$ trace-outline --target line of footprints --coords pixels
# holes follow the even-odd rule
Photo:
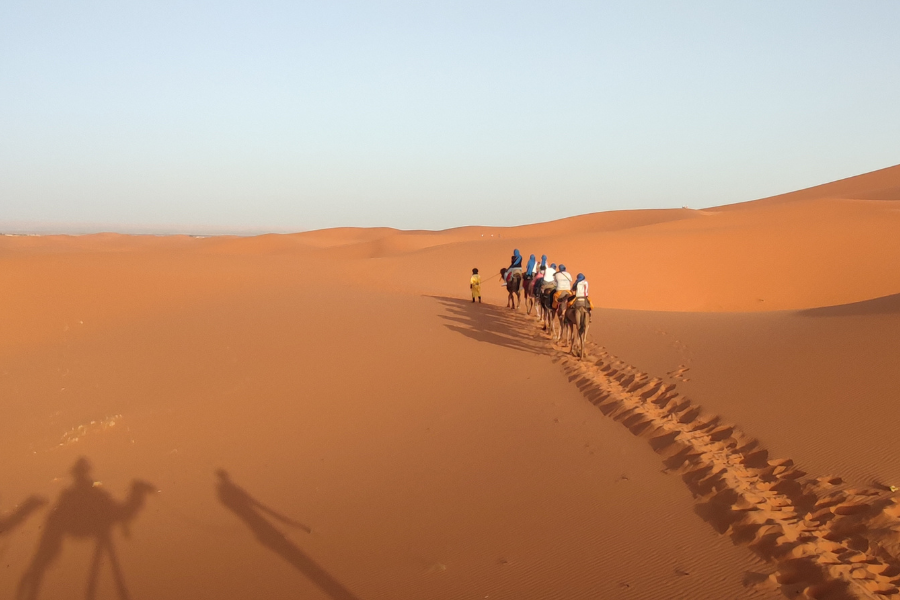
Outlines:
[[[790,459],[774,460],[760,444],[716,416],[707,414],[676,391],[676,385],[651,377],[592,344],[588,351],[593,360],[583,362],[565,354],[558,358],[569,378],[603,413],[621,423],[635,435],[647,439],[652,448],[662,456],[666,470],[679,473],[697,500],[696,512],[721,533],[730,537],[735,544],[748,547],[776,568],[770,578],[787,596],[831,600],[854,598],[881,598],[900,594],[900,509],[894,488],[879,486],[850,490],[839,477],[813,477],[797,468]]]

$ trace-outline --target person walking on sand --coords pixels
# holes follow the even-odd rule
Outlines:
[[[481,279],[477,268],[472,268],[472,275],[470,279],[470,288],[472,295],[472,301],[473,303],[477,300],[481,304]]]

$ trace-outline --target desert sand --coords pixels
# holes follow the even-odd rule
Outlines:
[[[900,355],[900,166],[780,196],[717,208],[600,213],[518,228],[469,227],[437,232],[349,228],[251,238],[119,235],[0,237],[0,450],[0,598],[332,599],[757,598],[870,598],[900,595],[900,446],[897,373]],[[595,306],[587,360],[580,361],[552,344],[533,317],[504,307],[506,293],[495,276],[515,247],[587,274]],[[484,304],[471,304],[467,283],[472,266],[483,273]]]

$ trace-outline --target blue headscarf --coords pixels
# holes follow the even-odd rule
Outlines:
[[[576,278],[576,283],[581,281],[584,280],[585,280],[585,278],[584,274],[580,273],[579,273]]]
[[[565,272],[566,270],[566,269],[565,265],[561,264],[559,266],[559,271],[561,272]]]
[[[526,269],[526,273],[531,273],[534,269],[536,265],[536,259],[534,254],[531,254]]]
[[[546,267],[547,263],[547,257],[546,255],[542,255],[541,260],[541,265],[542,267]]]
[[[555,271],[557,266],[555,263],[551,263],[550,268],[554,269]]]
[[[512,259],[511,264],[509,268],[511,269],[516,267],[521,268],[522,264],[522,258],[518,249],[515,249]]]

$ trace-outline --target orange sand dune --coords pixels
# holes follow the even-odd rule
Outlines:
[[[662,593],[718,598],[743,594],[744,572],[765,573],[765,566],[692,517],[690,492],[675,478],[662,475],[650,449],[585,403],[552,362],[546,344],[515,332],[504,311],[457,300],[372,292],[334,296],[325,303],[307,287],[296,257],[211,258],[135,251],[127,263],[116,253],[87,255],[82,262],[31,263],[32,286],[14,296],[29,322],[51,321],[56,331],[30,345],[3,336],[5,418],[2,423],[4,510],[34,494],[61,504],[62,522],[41,510],[7,535],[7,576],[0,581],[0,597],[12,597],[20,582],[40,581],[40,598],[78,598],[89,579],[96,538],[107,531],[90,520],[84,541],[67,534],[93,510],[109,516],[111,538],[125,586],[134,598],[469,598],[612,597],[625,591],[637,598],[658,598]],[[133,480],[149,481],[157,490],[129,520],[130,537],[123,536],[112,509],[90,509],[124,499]],[[81,455],[89,458],[97,488],[87,487],[79,503],[65,502],[61,493],[80,489],[70,470]],[[113,566],[105,556],[98,575],[98,598],[117,598]],[[44,531],[57,532],[64,541],[60,557],[50,560],[36,549]],[[312,528],[309,534],[270,515],[261,505]],[[40,297],[62,284],[66,292],[43,304]]]
[[[822,198],[840,198],[870,200],[900,200],[900,165],[891,167],[797,191],[779,195],[764,199],[718,207],[709,210],[722,211],[727,211],[751,209],[762,204],[771,204]]]
[[[838,183],[823,187],[823,197],[804,196],[791,202],[760,201],[746,204],[739,210],[672,211],[668,220],[632,218],[641,212],[612,213],[618,222],[634,226],[593,230],[579,226],[581,220],[597,224],[600,216],[588,215],[546,225],[507,231],[502,238],[432,247],[372,265],[390,274],[385,280],[416,293],[434,290],[450,294],[453,285],[444,274],[445,270],[464,280],[466,272],[474,265],[491,276],[507,263],[513,245],[526,254],[547,254],[552,262],[566,264],[570,271],[585,273],[592,282],[597,303],[605,307],[673,311],[765,311],[808,308],[859,301],[900,292],[900,243],[900,208],[893,202],[830,197],[833,191],[865,190],[870,194],[900,186],[900,167],[874,173],[870,184],[866,175],[851,179],[856,188]],[[443,267],[422,272],[416,266],[423,261]]]
[[[891,201],[900,184],[897,167],[772,199],[713,209],[601,213],[519,228],[468,227],[439,232],[349,228],[291,235],[203,238],[105,235],[0,238],[0,391],[5,417],[0,423],[0,551],[7,566],[0,581],[1,598],[319,598],[344,600],[378,598],[867,598],[900,596],[900,506],[891,486],[900,486],[895,377],[900,351],[899,208]],[[577,361],[553,346],[531,317],[499,307],[507,295],[494,276],[515,246],[587,274],[596,304],[587,361]],[[483,272],[485,305],[471,304],[466,284],[473,265]]]

